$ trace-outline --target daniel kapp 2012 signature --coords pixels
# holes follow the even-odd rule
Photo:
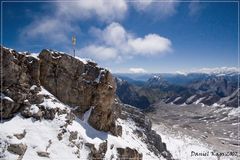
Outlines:
[[[218,157],[223,156],[227,156],[231,157],[229,156],[235,157],[239,157],[239,156],[238,152],[228,151],[230,152],[225,152],[209,151],[203,151],[199,152],[195,151],[191,151],[191,156],[194,157],[203,157],[214,156]]]

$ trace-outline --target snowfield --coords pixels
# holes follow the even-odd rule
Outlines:
[[[143,154],[143,159],[165,159],[157,156],[155,154],[148,150],[147,145],[138,138],[133,132],[137,128],[135,124],[132,120],[126,120],[118,119],[117,123],[121,125],[123,130],[122,137],[118,136],[118,137],[106,132],[99,131],[90,126],[87,121],[93,107],[84,113],[83,120],[76,117],[74,121],[65,128],[63,127],[66,123],[66,118],[67,114],[58,115],[57,112],[53,120],[44,120],[46,119],[37,120],[33,118],[25,118],[18,114],[13,118],[8,121],[5,121],[0,124],[0,141],[1,145],[0,154],[0,159],[5,160],[17,160],[19,156],[15,154],[8,152],[7,147],[10,144],[18,144],[22,143],[27,145],[27,149],[23,157],[23,160],[27,160],[34,159],[32,160],[48,159],[45,157],[40,157],[37,152],[49,152],[49,159],[53,160],[80,159],[88,159],[88,155],[90,152],[89,148],[84,144],[89,143],[93,144],[98,151],[100,143],[107,141],[107,151],[105,155],[105,159],[117,159],[118,154],[116,149],[120,147],[122,148],[129,147],[138,151],[138,152]],[[43,88],[40,94],[46,94],[50,96],[50,98],[44,100],[43,104],[49,108],[57,108],[65,109],[69,112],[71,108],[57,100],[53,95]],[[70,140],[70,132],[77,132],[77,138],[74,140]],[[31,105],[31,112],[37,113],[38,107],[35,105]],[[18,139],[14,134],[18,134],[26,132],[24,138]],[[64,129],[66,130],[60,141],[58,135]]]

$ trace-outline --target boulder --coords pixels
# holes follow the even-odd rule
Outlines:
[[[20,107],[20,106],[15,104],[13,100],[4,98],[2,95],[0,98],[1,98],[0,111],[1,114],[3,119],[7,118],[11,118],[12,117],[14,112],[13,112],[15,109]]]
[[[25,151],[26,153],[27,147],[27,146],[21,143],[19,144],[10,144],[7,149],[8,151],[14,154],[21,155],[19,156],[24,155]]]
[[[14,134],[15,137],[20,140],[24,138],[26,134],[26,130],[24,130],[23,133]]]
[[[49,158],[50,153],[48,152],[39,151],[37,152],[38,156],[42,157],[46,157]]]
[[[39,111],[35,113],[34,114],[31,110],[30,112],[30,107],[26,107],[21,113],[22,116],[26,118],[28,118],[32,117],[38,120],[43,119],[43,118],[49,120],[53,120],[55,118],[55,114],[58,112],[62,112],[57,108],[46,108],[46,107],[42,105],[38,105]]]
[[[78,132],[76,131],[72,131],[70,132],[69,141],[76,140],[77,138]]]
[[[31,95],[31,97],[29,99],[31,104],[41,104],[44,100],[44,95],[40,94],[35,94]]]
[[[107,150],[107,141],[103,142],[99,145],[99,150],[97,150],[94,146],[94,144],[88,143],[84,144],[90,149],[89,158],[92,159],[103,159]]]
[[[139,152],[135,149],[132,149],[128,147],[124,148],[117,148],[117,151],[119,155],[119,159],[122,160],[128,159],[135,160],[142,160],[142,154],[138,153]]]

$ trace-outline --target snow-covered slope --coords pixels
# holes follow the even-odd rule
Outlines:
[[[147,144],[140,140],[134,132],[134,130],[139,129],[132,120],[117,119],[117,123],[122,126],[122,136],[114,136],[109,133],[96,130],[88,124],[87,120],[91,111],[91,109],[85,113],[82,119],[72,117],[72,121],[69,122],[69,116],[74,116],[70,114],[71,110],[68,106],[62,103],[58,100],[46,90],[42,87],[42,91],[38,94],[45,94],[44,102],[40,104],[49,109],[58,109],[65,112],[57,112],[55,115],[53,120],[47,120],[43,118],[39,120],[35,118],[25,118],[19,114],[18,114],[13,118],[0,124],[0,140],[1,146],[0,155],[1,159],[11,160],[18,159],[18,155],[13,153],[13,149],[9,149],[9,146],[15,144],[23,144],[26,148],[25,153],[22,158],[24,160],[35,159],[33,160],[42,159],[46,159],[46,157],[57,160],[62,159],[88,159],[94,147],[99,152],[105,145],[105,152],[103,157],[107,159],[116,159],[118,156],[117,148],[124,148],[128,147],[136,150],[140,153],[142,153],[143,159],[165,159],[156,156],[153,152],[148,149]],[[39,109],[37,105],[32,105],[29,112],[36,114]],[[21,134],[25,136],[17,136]],[[93,144],[93,147],[89,144]]]
[[[161,141],[161,137],[151,129],[151,122],[139,110],[121,103],[115,96],[116,87],[111,73],[107,70],[98,66],[95,62],[74,57],[62,52],[43,49],[38,56],[27,53],[20,53],[14,50],[3,47],[1,47],[2,52],[1,61],[3,63],[2,88],[1,92],[0,117],[1,121],[0,126],[0,159],[8,160],[21,159],[25,160],[51,159],[125,159],[172,159],[171,154],[166,148],[166,144]]]

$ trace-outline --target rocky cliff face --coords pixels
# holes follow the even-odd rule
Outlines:
[[[151,123],[141,112],[123,104],[115,98],[115,83],[110,72],[108,70],[98,67],[96,63],[75,58],[63,53],[49,50],[43,50],[37,57],[27,53],[21,53],[2,47],[1,65],[2,84],[1,97],[1,119],[5,119],[4,123],[0,123],[0,143],[3,147],[0,150],[0,157],[8,159],[38,159],[41,157],[56,159],[68,158],[73,159],[101,159],[105,158],[110,159],[123,158],[142,159],[172,159],[171,154],[167,151],[166,146],[161,140],[161,137],[151,130]]]
[[[61,101],[71,106],[76,114],[81,118],[83,114],[92,107],[94,107],[89,119],[89,123],[96,129],[106,131],[110,131],[115,135],[115,121],[112,112],[112,106],[114,101],[115,89],[115,84],[111,74],[108,70],[98,67],[96,63],[90,61],[86,61],[75,58],[63,53],[50,51],[51,50],[44,50],[40,53],[39,58],[33,57],[20,52],[20,54],[13,50],[3,48],[3,55],[1,60],[3,64],[2,69],[3,80],[2,83],[3,88],[1,97],[3,100],[2,118],[11,118],[14,113],[27,107],[28,105],[42,102],[41,95],[35,96],[37,95],[31,87],[34,85],[39,87],[41,85],[49,91]]]
[[[91,106],[94,108],[92,114],[90,115],[89,122],[94,128],[105,131],[110,131],[111,128],[114,127],[114,122],[112,114],[112,105],[114,100],[115,88],[116,88],[112,76],[108,70],[98,67],[96,63],[89,61],[82,61],[80,60],[60,52],[55,52],[47,50],[43,50],[39,55],[40,61],[40,81],[43,86],[60,100],[76,109],[73,111],[77,114],[81,116],[85,111],[89,110]]]
[[[2,79],[1,83],[2,89],[1,97],[2,101],[1,108],[2,108],[1,113],[2,118],[9,118],[13,117],[13,114],[21,110],[30,104],[29,100],[32,101],[37,101],[38,98],[37,98],[35,93],[30,91],[30,87],[33,85],[40,86],[39,76],[40,74],[40,65],[39,60],[35,58],[27,55],[20,54],[13,50],[9,50],[5,48],[2,48],[1,65],[2,63],[1,70]]]

